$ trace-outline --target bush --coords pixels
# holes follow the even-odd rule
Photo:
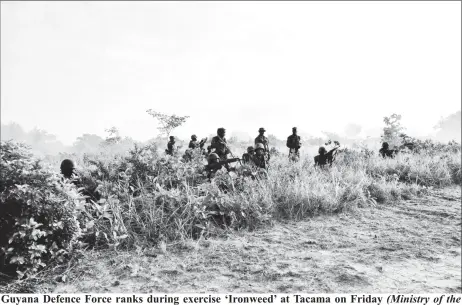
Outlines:
[[[11,274],[16,272],[21,277],[35,272],[46,265],[51,259],[63,259],[80,233],[79,225],[76,219],[76,212],[74,200],[77,200],[78,194],[76,188],[71,184],[63,182],[59,176],[42,167],[41,163],[33,158],[25,145],[12,142],[2,142],[0,149],[1,153],[0,174],[0,272]]]

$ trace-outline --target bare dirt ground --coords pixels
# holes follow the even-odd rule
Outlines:
[[[185,242],[167,246],[166,250],[144,250],[120,253],[96,251],[87,253],[85,258],[74,268],[66,272],[67,278],[65,283],[41,285],[38,290],[57,293],[98,292],[135,292],[144,293],[167,292],[242,292],[265,293],[271,292],[340,293],[364,292],[385,293],[389,292],[410,293],[461,293],[461,191],[460,186],[436,191],[425,197],[401,202],[394,205],[383,205],[330,216],[324,215],[298,222],[277,223],[273,226],[252,232],[247,231],[230,233],[227,237]]]

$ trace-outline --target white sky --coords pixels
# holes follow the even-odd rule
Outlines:
[[[430,133],[441,116],[447,116],[461,108],[461,2],[341,2],[45,2],[1,2],[1,123],[16,122],[28,130],[36,126],[56,135],[67,145],[84,133],[94,133],[103,136],[105,128],[116,126],[126,135],[138,140],[146,140],[157,135],[156,122],[145,111],[150,108],[163,112],[191,116],[187,123],[173,134],[186,139],[193,133],[201,137],[216,132],[217,127],[226,127],[229,135],[234,131],[245,131],[254,136],[261,125],[280,138],[288,137],[293,126],[316,136],[322,129],[342,134],[346,124],[353,122],[367,129],[383,127],[383,117],[395,112],[403,115],[403,123],[414,136]]]

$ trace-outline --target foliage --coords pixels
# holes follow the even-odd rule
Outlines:
[[[66,199],[75,195],[75,186],[59,182],[51,183],[55,176],[47,171],[36,180],[30,178],[28,172],[34,172],[25,160],[29,160],[26,149],[20,145],[9,149],[22,157],[9,156],[2,147],[2,162],[4,157],[16,166],[17,174],[2,176],[2,184],[9,176],[28,177],[27,188],[34,188],[34,194],[42,194],[45,200],[35,200],[34,206],[53,206],[50,216],[58,206],[63,208],[60,219],[74,219],[63,228],[74,228],[70,224],[75,223],[75,232],[71,229],[62,241],[78,238],[92,247],[130,247],[153,243],[218,234],[223,230],[253,229],[271,221],[281,219],[301,219],[320,213],[332,213],[359,207],[388,203],[423,193],[429,188],[450,185],[461,181],[460,145],[456,143],[442,144],[414,139],[407,137],[406,141],[412,141],[417,149],[399,153],[395,159],[384,159],[363,145],[356,149],[345,148],[339,149],[333,166],[321,169],[314,166],[312,156],[302,155],[299,162],[289,162],[286,153],[278,154],[274,148],[269,169],[252,178],[244,174],[244,167],[234,163],[236,170],[229,173],[225,170],[220,170],[210,182],[203,171],[205,161],[201,149],[193,150],[187,161],[177,156],[165,156],[159,153],[155,142],[148,145],[134,145],[122,154],[114,154],[109,151],[85,155],[78,163],[78,186],[81,194],[88,197],[86,202]],[[34,231],[51,225],[27,209],[33,209],[28,206],[24,215],[23,227],[12,228],[28,236]],[[24,182],[6,184],[11,193],[18,193],[18,189],[25,189]],[[39,238],[53,238],[56,229],[46,229],[54,233],[37,238],[48,250],[49,244]],[[21,250],[32,246],[32,241],[26,239],[23,245],[16,240]],[[245,150],[248,144],[237,143],[233,151]],[[58,248],[66,250],[72,242],[62,245],[56,242]],[[328,141],[325,145],[337,145],[336,141]],[[44,253],[42,263],[49,258]],[[37,228],[34,222],[41,223]],[[78,223],[82,226],[79,232]]]
[[[384,117],[384,122],[386,126],[383,129],[383,134],[381,137],[383,142],[387,142],[390,146],[391,149],[395,146],[399,146],[402,144],[400,139],[400,135],[404,129],[401,125],[400,121],[401,121],[402,116],[397,114],[393,114],[389,117]]]
[[[149,109],[146,112],[154,118],[158,120],[161,126],[158,127],[158,130],[162,133],[160,134],[164,134],[168,137],[174,129],[180,126],[184,123],[186,122],[187,118],[189,118],[189,116],[185,116],[169,115],[154,111],[155,110]]]
[[[104,142],[105,145],[111,145],[118,144],[121,140],[122,139],[120,135],[119,131],[116,127],[112,127],[110,128],[105,130],[108,134]]]
[[[49,260],[54,259],[62,260],[71,248],[73,242],[80,234],[75,205],[78,200],[78,195],[75,186],[62,181],[60,177],[43,167],[40,162],[34,159],[24,144],[2,141],[0,149],[1,153],[0,174],[0,254],[1,260],[0,271],[4,273],[16,272],[21,277],[37,272],[40,268],[44,267]]]

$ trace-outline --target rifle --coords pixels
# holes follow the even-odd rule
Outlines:
[[[219,140],[220,138],[220,143],[224,144],[225,146],[229,152],[229,154],[234,158],[232,159],[227,159],[230,160],[234,160],[234,159],[236,160],[231,162],[233,162],[240,161],[238,162],[242,165],[241,159],[235,157],[231,151],[231,150],[227,144],[227,143],[223,141],[221,137],[218,136]],[[225,164],[227,164],[226,162]]]

